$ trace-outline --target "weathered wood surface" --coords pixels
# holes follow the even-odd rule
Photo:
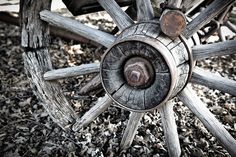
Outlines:
[[[190,87],[186,87],[178,96],[181,101],[195,114],[208,130],[209,131],[211,132],[213,136],[217,138],[222,145],[231,155],[232,156],[236,156],[236,141],[229,133],[224,127],[215,117],[207,108],[206,106],[194,92]]]
[[[198,84],[203,85],[210,88],[219,90],[223,92],[228,93],[232,95],[236,96],[236,81],[225,78],[212,73],[204,70],[200,68],[195,67],[192,77],[191,82]]]
[[[225,36],[223,27],[222,26],[218,29],[217,33],[218,31],[218,35],[219,37],[221,42],[225,42],[226,40],[226,36]],[[236,52],[235,51],[235,53],[236,53]]]
[[[199,45],[195,46],[192,48],[192,52],[194,60],[197,60],[211,57],[227,55],[236,54],[236,40],[230,40],[232,41],[228,41],[216,43],[203,45]]]
[[[73,131],[77,131],[84,127],[90,123],[102,113],[111,105],[113,101],[106,95],[105,96],[99,99],[98,100],[95,105],[80,118],[77,118],[75,123],[72,128]]]
[[[69,40],[68,41],[72,40],[87,44],[91,44],[95,46],[101,45],[97,43],[87,39],[79,35],[72,32],[70,32],[67,30],[62,29],[57,27],[51,26],[50,27],[49,32],[50,30],[50,35],[53,35],[55,37],[59,37],[65,40]],[[18,14],[13,14],[9,12],[4,12],[0,11],[0,21],[17,26],[20,26],[20,22],[19,19]]]
[[[186,8],[187,11],[186,11],[185,15],[188,15],[190,13],[196,8],[204,2],[206,0],[183,0],[182,7],[183,5],[185,9]]]
[[[45,21],[54,26],[56,26],[72,32],[100,44],[106,47],[108,47],[112,45],[116,38],[112,35],[96,29],[94,29],[79,22],[66,17],[60,16],[59,14],[50,12],[51,11],[45,10],[40,12],[40,18]]]
[[[182,3],[182,0],[168,0],[168,7],[175,8],[180,8]]]
[[[231,22],[236,28],[236,2],[234,2],[233,7],[230,13],[229,14],[229,18],[228,16],[229,20],[227,21]]]
[[[46,27],[44,22],[40,20],[38,15],[42,8],[46,9],[50,9],[51,3],[50,3],[45,0],[38,2],[32,2],[28,0],[21,0],[20,5],[20,15],[22,19],[21,20],[21,44],[23,47],[30,48],[35,48],[35,49],[43,47],[47,47],[49,44],[49,28],[47,25]]]
[[[37,1],[21,0],[21,14],[22,36],[22,47],[26,48],[23,55],[24,63],[25,70],[35,94],[41,102],[45,109],[56,124],[57,123],[63,130],[69,129],[70,124],[73,122],[76,117],[76,115],[72,108],[65,98],[59,85],[57,82],[45,82],[42,74],[49,70],[52,70],[52,65],[47,47],[49,43],[49,26],[40,20],[38,15],[41,9],[50,9],[50,1],[47,0]]]
[[[188,15],[190,13],[204,1],[206,0],[182,0],[181,7],[182,8],[183,6],[186,10],[186,14],[184,15]],[[155,17],[160,17],[162,12],[162,8],[161,10],[160,5],[162,3],[168,2],[165,0],[151,0],[152,6],[154,10]]]
[[[128,37],[133,36],[136,34],[142,35],[142,34],[152,38],[156,38],[159,37],[160,33],[160,29],[158,24],[154,22],[146,23],[148,22],[145,22],[131,26],[129,29],[124,30],[117,38],[119,38],[116,40],[120,40]]]
[[[97,0],[100,4],[107,12],[112,18],[113,20],[116,24],[120,30],[122,30],[133,24],[134,24],[133,20],[127,15],[115,1],[116,0]]]
[[[77,66],[70,67],[64,68],[48,71],[44,74],[44,79],[48,81],[51,80],[61,79],[71,77],[76,77],[74,76],[89,74],[99,72],[100,67],[100,63],[92,63],[88,64],[84,64]]]
[[[132,143],[137,131],[139,124],[140,126],[140,121],[144,114],[144,113],[131,112],[129,118],[128,122],[126,126],[126,128],[123,134],[123,135],[120,145],[121,149],[126,149],[131,146]]]
[[[229,21],[228,20],[225,24],[232,32],[236,33],[236,26]]]
[[[41,50],[28,51],[23,54],[24,64],[26,73],[30,81],[32,89],[33,89],[34,93],[41,102],[45,109],[48,113],[54,122],[64,129],[64,130],[69,129],[69,125],[73,122],[76,117],[76,115],[72,108],[64,96],[59,84],[56,82],[45,82],[44,78],[43,77],[43,73],[48,70],[52,69],[52,67],[51,62],[49,57],[49,53],[47,49],[39,49]]]
[[[151,2],[150,0],[136,0],[137,10],[137,17],[138,21],[146,21],[150,20],[154,18],[154,14]]]
[[[137,12],[136,8],[132,5],[133,6],[129,6],[125,11],[125,13],[129,16],[130,16],[131,19],[135,21],[136,19],[137,21]],[[117,26],[112,30],[111,34],[117,34],[119,32],[119,28]]]
[[[173,108],[173,103],[172,101],[168,101],[166,104],[161,107],[159,111],[161,115],[162,124],[165,136],[165,142],[167,146],[168,150],[168,153],[170,157],[179,157],[181,153],[181,150],[178,136],[177,127],[175,120]]]
[[[97,75],[93,78],[87,83],[82,87],[80,89],[78,93],[82,95],[87,94],[90,92],[100,89],[102,89],[102,85],[100,75]]]
[[[215,0],[204,10],[195,18],[189,23],[183,33],[183,34],[187,39],[189,38],[200,29],[223,11],[227,6],[231,4],[234,0]]]

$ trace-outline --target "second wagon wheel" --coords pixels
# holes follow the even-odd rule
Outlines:
[[[205,71],[195,66],[195,61],[206,57],[234,54],[236,51],[236,40],[211,44],[192,46],[188,41],[194,34],[218,15],[234,2],[234,0],[215,0],[195,18],[187,24],[183,13],[179,9],[182,1],[169,1],[166,5],[167,9],[163,12],[160,20],[154,18],[153,9],[150,0],[136,0],[137,10],[137,21],[133,21],[120,7],[114,0],[96,0],[107,12],[111,16],[121,33],[116,36],[102,31],[91,28],[76,21],[59,15],[46,10],[40,12],[40,18],[54,26],[69,30],[106,47],[107,49],[100,64],[88,64],[73,68],[60,69],[49,71],[44,74],[44,79],[48,81],[79,75],[87,74],[100,71],[100,76],[103,87],[106,93],[91,109],[80,118],[78,118],[72,128],[74,132],[77,131],[91,122],[108,108],[113,103],[125,109],[131,111],[130,117],[121,142],[121,148],[125,149],[129,147],[132,142],[141,119],[146,112],[156,110],[160,111],[167,144],[168,150],[170,156],[180,156],[180,149],[177,131],[172,108],[173,106],[171,99],[178,97],[200,120],[205,126],[219,141],[232,156],[236,156],[236,141],[223,126],[206,107],[206,106],[195,93],[187,84],[191,82],[204,85],[230,94],[236,96],[236,81],[224,78]]]

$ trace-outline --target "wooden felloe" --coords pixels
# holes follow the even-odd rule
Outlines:
[[[75,119],[76,118],[76,114],[68,102],[63,94],[61,89],[58,83],[54,81],[48,82],[44,80],[43,75],[46,71],[52,70],[52,65],[48,49],[49,41],[49,26],[39,19],[39,12],[43,9],[50,9],[50,1],[46,0],[36,1],[25,0],[21,0],[20,4],[21,22],[22,29],[21,40],[21,45],[26,49],[23,55],[25,70],[35,94],[41,102],[41,103],[49,114],[53,121],[58,124],[63,130],[70,129],[70,126]]]

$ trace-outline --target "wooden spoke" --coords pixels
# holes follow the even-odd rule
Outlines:
[[[195,68],[193,72],[192,79],[190,80],[194,83],[195,83],[206,86],[210,88],[219,90],[223,92],[228,93],[232,95],[236,96],[236,81],[231,80],[217,75],[210,72],[208,72],[200,68]]]
[[[229,21],[228,20],[225,24],[232,32],[236,33],[236,26]]]
[[[138,21],[146,21],[150,20],[154,18],[154,14],[151,2],[150,0],[136,0],[137,9],[137,13]]]
[[[181,101],[195,114],[208,130],[213,134],[232,156],[236,156],[236,141],[223,126],[208,109],[207,110],[206,104],[204,104],[194,92],[191,88],[187,87],[186,87],[178,96]]]
[[[72,128],[73,131],[77,131],[84,127],[90,123],[102,113],[111,105],[113,101],[106,95],[100,99],[98,99],[97,103],[88,111],[80,118],[76,119],[76,121]]]
[[[95,77],[86,84],[79,90],[79,94],[86,94],[92,91],[102,88],[102,85],[100,75],[96,75]]]
[[[220,41],[225,42],[226,41],[226,37],[224,33],[224,31],[222,27],[223,26],[221,26],[218,31],[218,35],[220,39]],[[235,53],[236,53],[236,52],[235,51]]]
[[[168,0],[168,6],[174,8],[180,8],[182,3],[182,0]]]
[[[231,40],[233,41],[228,41],[217,43],[202,45],[198,45],[193,47],[192,50],[194,60],[197,60],[211,57],[216,56],[228,55],[232,54],[236,54],[236,40]]]
[[[137,130],[140,123],[141,118],[143,117],[144,113],[131,112],[130,115],[129,120],[126,127],[125,131],[122,138],[121,143],[120,145],[121,149],[127,149],[132,143]]]
[[[128,7],[125,11],[126,14],[130,16],[131,19],[136,20],[137,20],[137,13],[136,8],[132,5]],[[119,28],[117,26],[112,30],[111,34],[115,34],[119,32]]]
[[[115,1],[116,0],[97,0],[100,4],[107,12],[112,18],[120,30],[122,30],[126,28],[134,23],[132,19],[127,15]]]
[[[173,109],[173,103],[170,101],[163,105],[160,110],[163,127],[164,132],[165,136],[166,143],[168,150],[169,156],[172,157],[176,157],[180,156],[181,152],[181,150],[178,136],[177,127],[175,121],[175,119]]]
[[[92,73],[99,72],[100,67],[100,63],[93,63],[89,64],[83,64],[79,66],[77,66],[65,68],[54,70],[49,71],[44,74],[44,79],[48,81],[51,80],[61,79],[63,78],[72,77],[80,75],[90,74]]]
[[[54,26],[56,26],[72,32],[79,35],[103,45],[103,46],[108,47],[113,44],[114,40],[115,42],[115,37],[112,35],[93,28],[87,26],[75,20],[73,20],[69,18],[58,15],[60,14],[53,13],[47,10],[43,10],[45,11],[40,12],[40,18],[45,21]]]
[[[199,15],[189,23],[183,33],[183,34],[187,39],[189,38],[201,28],[208,23],[215,17],[219,14],[230,4],[235,0],[224,0],[226,1],[218,0],[214,0],[207,8],[200,13],[200,15]]]
[[[190,13],[201,4],[206,0],[199,0],[189,1],[185,0],[184,2],[183,0],[183,5],[187,10],[185,14],[186,16]]]

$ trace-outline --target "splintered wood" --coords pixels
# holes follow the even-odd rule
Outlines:
[[[64,96],[60,87],[57,82],[48,82],[44,80],[43,75],[46,71],[52,70],[52,65],[49,54],[48,50],[49,40],[49,26],[44,22],[39,19],[39,12],[43,9],[50,9],[50,1],[46,0],[37,1],[21,0],[20,5],[21,20],[22,32],[21,45],[26,49],[23,55],[25,70],[35,94],[41,102],[45,109],[56,124],[57,123],[62,129],[66,130],[70,128],[70,124],[73,122],[76,117],[76,115],[72,108]]]

